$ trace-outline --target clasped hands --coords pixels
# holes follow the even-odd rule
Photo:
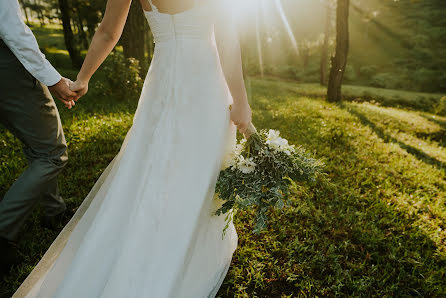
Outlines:
[[[64,104],[66,108],[71,109],[75,105],[77,100],[83,96],[88,92],[88,83],[83,83],[79,81],[74,82],[67,78],[63,77],[58,83],[52,86],[48,87],[52,94],[57,98]]]

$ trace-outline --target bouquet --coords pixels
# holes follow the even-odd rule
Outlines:
[[[323,162],[313,158],[301,147],[296,147],[280,136],[280,132],[276,130],[261,130],[259,133],[251,123],[247,132],[241,140],[236,144],[235,150],[225,157],[223,168],[219,175],[216,186],[216,195],[224,202],[216,212],[216,215],[227,214],[226,220],[228,224],[233,216],[233,209],[256,209],[254,232],[258,233],[267,226],[267,212],[272,208],[281,209],[289,204],[290,188],[293,183],[315,183],[319,177],[323,177]]]

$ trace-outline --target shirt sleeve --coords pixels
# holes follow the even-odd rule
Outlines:
[[[52,86],[59,82],[61,78],[61,76],[45,57],[45,56],[40,50],[36,39],[34,35],[27,25],[23,21],[18,0],[0,0],[0,37],[27,70],[39,81],[48,86]]]

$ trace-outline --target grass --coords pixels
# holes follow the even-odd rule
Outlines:
[[[297,192],[293,205],[284,212],[276,214],[268,230],[259,236],[250,233],[249,214],[238,215],[236,223],[242,239],[232,269],[224,286],[229,296],[248,297],[347,296],[444,296],[446,292],[446,235],[445,228],[446,216],[445,149],[435,136],[445,133],[445,118],[423,113],[394,108],[385,108],[367,103],[345,103],[341,105],[329,104],[322,100],[302,96],[293,89],[294,83],[254,79],[252,83],[252,105],[254,109],[254,120],[257,126],[279,129],[292,143],[301,145],[325,160],[328,173],[338,189],[334,193],[325,189],[318,189],[307,195]]]
[[[339,105],[327,103],[322,99],[323,89],[313,85],[302,85],[278,80],[251,78],[247,82],[256,127],[277,129],[292,143],[303,146],[325,161],[327,173],[336,187],[334,191],[320,186],[311,191],[296,186],[292,205],[283,212],[274,212],[268,229],[258,235],[252,233],[252,213],[238,212],[235,224],[239,234],[239,246],[234,256],[231,268],[219,293],[219,297],[304,297],[325,296],[380,297],[401,296],[446,297],[446,155],[445,144],[446,118],[412,107],[388,107],[368,102],[347,101]],[[59,106],[69,148],[70,162],[60,177],[61,191],[68,204],[69,213],[73,214],[106,166],[118,151],[131,122],[137,102],[97,96],[93,87],[91,93],[80,101],[73,111],[68,111]],[[0,294],[8,298],[26,277],[59,232],[42,228],[39,209],[27,221],[19,247],[25,261],[12,270],[1,283]],[[20,143],[5,130],[0,129],[0,196],[5,192],[26,166],[20,150]],[[356,87],[352,87],[351,91],[385,93],[389,91]],[[397,94],[407,102],[410,98],[417,98],[418,94],[402,92]],[[59,53],[62,64],[69,65],[66,54]],[[62,73],[73,74],[73,70],[68,69]]]
[[[380,106],[389,107],[395,107],[413,110],[423,111],[437,114],[442,116],[446,116],[446,109],[441,107],[442,101],[446,99],[446,94],[434,93],[428,93],[387,89],[363,86],[351,85],[343,85],[343,98],[345,101],[366,102],[370,102]],[[292,84],[284,87],[303,96],[324,98],[327,91],[325,87],[315,83],[300,83],[298,84]],[[284,81],[274,77],[270,77],[266,80],[275,81]]]

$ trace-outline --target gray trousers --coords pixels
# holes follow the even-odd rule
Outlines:
[[[66,143],[58,111],[54,101],[47,87],[35,79],[24,67],[4,43],[0,39],[0,122],[23,143],[23,150],[28,160],[29,166],[15,182],[0,202],[0,236],[10,240],[16,240],[20,229],[26,218],[38,202],[44,205],[46,216],[53,216],[63,212],[66,208],[64,201],[60,198],[57,180],[57,176],[66,163],[68,158],[66,150]]]

